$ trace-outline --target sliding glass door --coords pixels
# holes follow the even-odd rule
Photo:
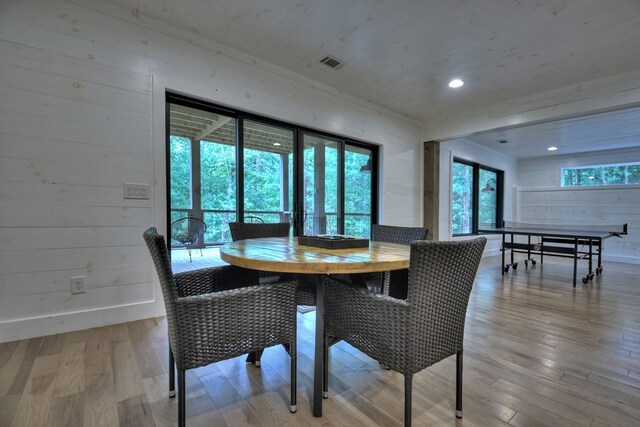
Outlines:
[[[167,94],[167,153],[169,238],[171,235],[171,224],[182,218],[195,218],[206,223],[206,232],[190,247],[197,248],[225,243],[231,240],[228,223],[233,221],[256,222],[291,222],[293,234],[347,234],[368,237],[376,214],[377,147],[277,121],[228,109],[179,95]],[[181,246],[174,238],[171,245]],[[192,225],[188,224],[181,229],[181,233]]]
[[[243,217],[245,222],[278,222],[289,221],[293,207],[293,173],[294,134],[293,130],[251,120],[243,120],[243,160],[244,192]]]
[[[344,173],[344,194],[345,205],[344,212],[344,234],[369,238],[371,231],[371,226],[373,215],[373,206],[374,194],[372,177],[374,168],[373,160],[374,154],[371,149],[347,144],[345,148]]]
[[[169,136],[170,214],[171,224],[180,219],[188,217],[200,219],[206,224],[206,233],[196,242],[196,247],[230,240],[227,223],[236,220],[237,191],[236,186],[236,119],[222,114],[177,104],[169,104]],[[171,244],[180,244],[175,241]]]
[[[337,140],[308,133],[302,133],[303,145],[303,195],[302,202],[303,234],[307,235],[320,234],[336,234],[342,232],[340,210],[342,196],[339,181],[339,155],[341,143]]]

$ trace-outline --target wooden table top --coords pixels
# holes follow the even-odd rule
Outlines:
[[[371,241],[369,247],[346,249],[328,249],[299,245],[296,238],[280,237],[243,240],[226,244],[220,248],[220,255],[223,260],[233,265],[256,270],[286,273],[321,274],[353,273],[376,272],[403,269],[409,267],[410,248],[404,245]]]

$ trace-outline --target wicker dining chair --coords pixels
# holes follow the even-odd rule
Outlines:
[[[257,238],[274,237],[285,237],[289,236],[291,224],[289,222],[269,223],[248,223],[230,222],[229,226],[233,242],[234,241]],[[261,283],[285,282],[296,281],[296,305],[316,306],[316,295],[315,286],[311,283],[306,283],[303,277],[296,277],[290,274],[282,274],[274,272],[258,272]],[[246,360],[247,363],[253,363],[260,367],[262,351],[249,354]]]
[[[267,223],[248,223],[230,222],[229,225],[233,242],[234,241],[257,238],[274,237],[289,237],[291,222]],[[312,306],[316,305],[316,296],[315,287],[311,284],[298,283],[296,297],[297,305],[303,305]],[[290,280],[292,275],[282,275],[278,273],[266,272],[260,272],[259,274],[262,279],[280,281],[278,280]]]
[[[410,264],[408,272],[408,292],[406,301],[379,294],[365,288],[350,286],[330,281],[326,282],[325,301],[324,373],[323,396],[328,397],[328,348],[331,341],[342,339],[391,369],[403,374],[405,378],[405,426],[411,426],[411,414],[412,378],[414,374],[443,359],[455,354],[457,359],[456,380],[456,417],[462,418],[462,361],[465,318],[470,294],[487,238],[481,237],[472,240],[451,242],[447,241],[416,241],[411,243]]]
[[[371,286],[372,288],[381,290],[380,292],[395,298],[405,299],[407,291],[407,269],[388,272],[376,273],[366,273],[359,275],[352,275],[351,279],[352,283]],[[421,227],[409,227],[374,224],[372,227],[372,241],[409,245],[412,241],[421,240],[425,240],[428,233],[428,229]]]
[[[290,411],[296,412],[296,353],[297,315],[294,284],[286,282],[258,285],[257,272],[228,265],[173,274],[164,236],[158,234],[156,228],[148,228],[143,236],[154,263],[163,293],[167,317],[169,344],[169,397],[175,396],[175,367],[178,373],[178,416],[179,426],[184,426],[186,421],[185,408],[185,371],[279,344],[285,344],[291,359],[291,382]]]

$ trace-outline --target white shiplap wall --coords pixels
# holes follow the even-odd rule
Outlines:
[[[140,234],[152,224],[164,229],[164,90],[168,88],[244,110],[380,144],[383,152],[381,195],[382,203],[381,221],[403,225],[421,225],[422,217],[419,126],[410,120],[291,73],[198,37],[145,19],[102,2],[88,0],[77,4],[58,0],[44,1],[1,1],[0,6],[0,342],[142,318],[163,314],[163,306],[152,264]],[[123,200],[123,182],[149,183],[153,189],[151,200]],[[85,274],[87,293],[71,296],[69,277]]]
[[[633,263],[640,263],[640,185],[567,188],[560,188],[561,168],[606,164],[640,162],[640,147],[635,149],[613,150],[566,156],[558,156],[521,160],[518,167],[519,197],[518,220],[527,223],[593,225],[628,224],[628,235],[622,239],[610,238],[605,241],[603,255],[604,259]]]

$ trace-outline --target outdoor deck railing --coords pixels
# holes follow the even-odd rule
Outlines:
[[[184,209],[171,209],[171,220],[172,222],[179,218],[187,216],[192,216],[201,217],[207,225],[207,231],[204,237],[204,245],[220,245],[231,241],[231,237],[228,225],[228,223],[236,221],[236,210],[225,210],[203,209],[200,215],[192,210]],[[345,213],[345,230],[346,234],[369,237],[370,227],[370,213]],[[290,212],[278,211],[264,211],[250,210],[245,212],[245,216],[258,216],[265,222],[281,222],[290,219]],[[325,215],[325,234],[337,234],[337,212],[327,212]],[[305,220],[304,231],[305,234],[314,234],[314,219],[313,215],[308,215]],[[172,241],[172,247],[176,247],[181,246]]]

